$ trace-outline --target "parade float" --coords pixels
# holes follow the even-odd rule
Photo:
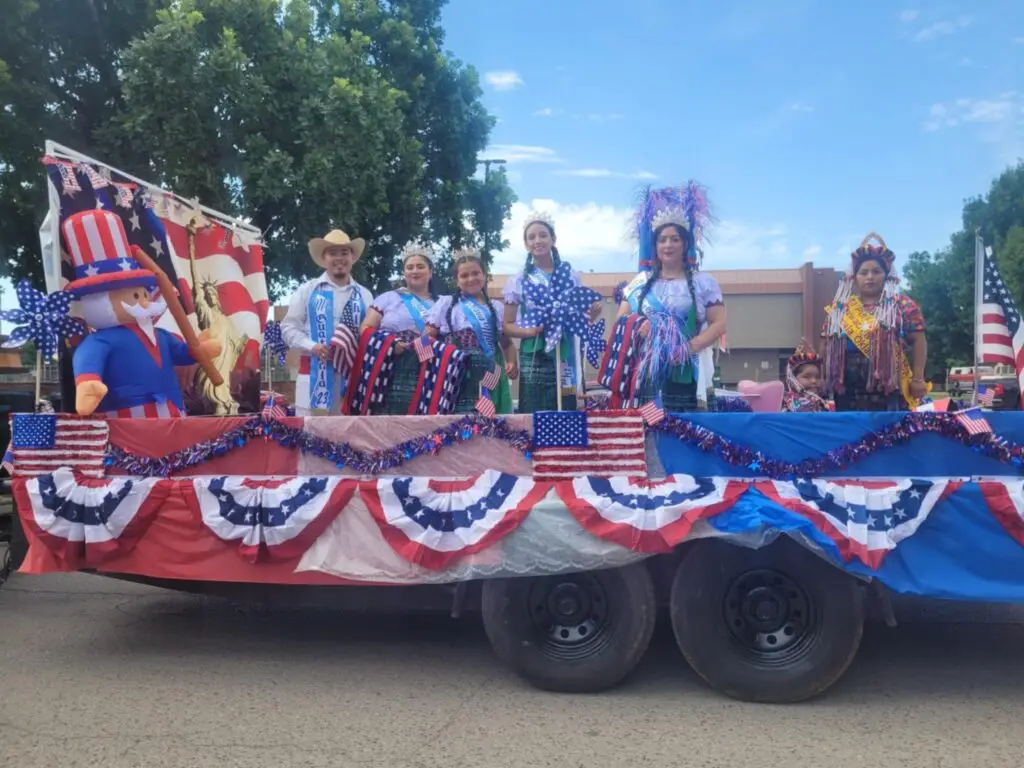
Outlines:
[[[264,354],[278,355],[280,340],[266,319],[257,241],[237,242],[235,223],[210,213],[179,242],[173,200],[141,186],[132,196],[112,190],[130,241],[135,205],[163,225],[164,272],[186,300],[204,277],[195,241],[204,236],[222,275],[245,275],[229,288],[212,271],[205,276],[209,303],[256,315],[260,324],[245,335],[230,321],[216,335],[195,316],[195,328],[167,330],[184,391],[207,392],[205,416],[119,418],[101,401],[119,388],[81,385],[104,379],[75,363],[77,406],[85,393],[93,407],[82,413],[28,413],[13,415],[10,455],[14,496],[28,548],[20,569],[25,575],[77,571],[241,598],[316,594],[342,609],[479,611],[496,654],[530,683],[547,690],[577,692],[603,690],[621,681],[642,658],[664,606],[685,659],[714,689],[747,701],[795,702],[823,692],[844,673],[859,647],[867,604],[887,590],[948,599],[1014,602],[1024,600],[1024,418],[1014,413],[971,415],[938,412],[811,414],[745,411],[669,414],[654,405],[491,417],[484,413],[389,416],[292,416],[273,395],[249,410],[237,402],[246,369],[260,354],[248,342],[265,338]],[[54,280],[48,296],[21,285],[17,337],[82,349],[84,326],[69,316],[63,283]],[[51,177],[62,200],[70,184],[99,211],[114,180],[92,160],[50,154]],[[68,282],[139,269],[130,253],[120,266],[67,254]],[[448,349],[424,358],[424,385],[440,398]],[[73,229],[88,203],[61,213],[61,226]],[[372,398],[355,365],[350,390]],[[227,346],[246,361],[222,364]],[[769,385],[747,399],[777,396]]]

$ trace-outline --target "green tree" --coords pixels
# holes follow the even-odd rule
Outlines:
[[[950,365],[972,363],[974,353],[974,288],[975,232],[980,231],[986,244],[993,247],[1000,270],[1018,305],[1024,308],[1024,161],[1008,168],[993,181],[987,194],[967,200],[964,205],[961,230],[952,235],[948,247],[934,254],[912,253],[903,271],[909,285],[909,293],[921,307],[928,327],[929,357],[929,376],[942,377]]]
[[[46,138],[67,144],[85,153],[97,155],[128,170],[139,167],[144,156],[141,147],[111,145],[105,134],[122,102],[119,74],[122,68],[122,52],[131,40],[154,23],[157,0],[5,0],[0,28],[0,273],[17,277],[31,275],[42,281],[37,232],[46,208],[46,177],[39,163]]]
[[[116,160],[124,169],[238,217],[247,217],[265,233],[269,283],[276,288],[315,272],[304,243],[334,226],[368,239],[370,245],[358,266],[359,277],[375,289],[384,288],[395,271],[395,253],[409,238],[420,237],[445,246],[499,244],[501,227],[513,200],[504,175],[493,174],[486,185],[476,177],[477,156],[486,145],[494,120],[484,111],[476,72],[442,51],[441,0],[334,2],[320,0],[160,0],[145,23],[110,47],[117,78],[98,124],[90,130],[88,148],[99,158]],[[37,146],[16,161],[23,178],[39,179],[28,195],[35,210],[22,214],[23,226],[14,240],[32,251],[45,201]],[[73,147],[82,149],[84,137],[74,129],[55,138]],[[50,129],[43,124],[26,145],[39,145]],[[60,55],[60,37],[41,56]],[[9,273],[25,266],[8,258]]]

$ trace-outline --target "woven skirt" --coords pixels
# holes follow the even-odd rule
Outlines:
[[[483,377],[495,366],[495,361],[490,361],[482,354],[472,352],[463,382],[462,388],[454,409],[454,413],[469,413],[475,411],[476,404],[480,396],[480,384]],[[496,363],[501,369],[501,375],[498,387],[491,395],[497,414],[511,414],[513,410],[510,386],[507,375],[504,370],[504,360],[499,350]]]
[[[540,339],[525,339],[520,346],[520,368],[518,412],[526,414],[541,411],[552,411],[557,409],[557,390],[556,357],[554,352],[547,354]],[[576,395],[562,395],[562,410],[576,410]]]
[[[371,407],[371,414],[378,415],[404,415],[408,413],[412,399],[415,393],[420,370],[420,363],[415,353],[410,349],[395,357],[393,377],[384,404]]]

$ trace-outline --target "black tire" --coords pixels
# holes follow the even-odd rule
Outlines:
[[[741,701],[770,703],[793,703],[809,699],[829,689],[843,674],[854,659],[862,637],[864,616],[863,590],[856,580],[788,538],[781,538],[773,544],[756,551],[713,539],[694,543],[681,561],[674,577],[670,601],[672,626],[680,649],[692,668],[713,688]]]
[[[6,553],[0,554],[0,584],[20,567],[28,553],[28,541],[24,532],[17,510],[15,508],[6,522],[9,529]]]
[[[656,620],[656,602],[653,582],[644,564],[638,563],[621,568],[556,576],[487,580],[482,589],[482,614],[485,631],[497,656],[523,678],[538,688],[554,692],[583,693],[602,691],[616,685],[635,668],[649,645]]]

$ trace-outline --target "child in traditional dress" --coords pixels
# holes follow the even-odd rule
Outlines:
[[[517,352],[511,339],[503,333],[502,322],[504,307],[501,301],[488,299],[487,290],[489,279],[478,250],[462,250],[454,254],[453,265],[457,286],[456,294],[439,298],[427,316],[427,333],[434,338],[444,336],[449,343],[470,354],[470,360],[459,397],[454,409],[456,413],[473,412],[481,395],[483,378],[493,371],[498,377],[497,386],[489,392],[497,414],[510,414],[513,409],[509,380],[518,377]]]
[[[524,312],[533,306],[525,287],[530,283],[550,287],[556,276],[568,283],[581,285],[581,277],[567,262],[562,260],[556,245],[554,222],[548,214],[535,211],[528,214],[523,230],[527,256],[523,272],[511,276],[504,290],[504,334],[521,339],[519,352],[521,369],[519,388],[519,413],[556,410],[558,403],[558,385],[570,390],[561,400],[563,410],[575,410],[577,406],[575,392],[581,388],[583,367],[579,340],[567,335],[563,336],[556,355],[555,350],[547,353],[543,327],[522,327]],[[600,315],[601,303],[597,302],[590,308],[589,321],[594,323]],[[556,357],[561,361],[562,371],[556,371]]]
[[[834,412],[835,408],[834,403],[821,397],[822,381],[822,359],[803,342],[788,360],[786,379],[786,392],[784,396],[782,407],[783,412]]]

